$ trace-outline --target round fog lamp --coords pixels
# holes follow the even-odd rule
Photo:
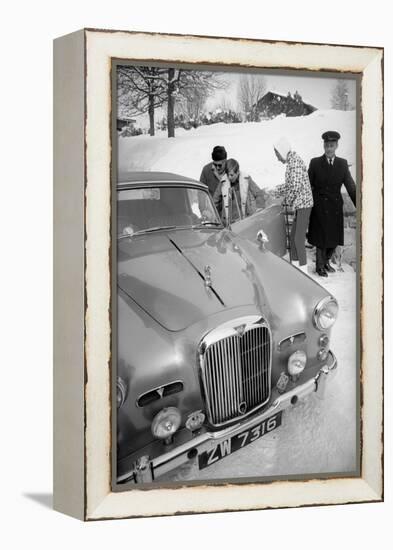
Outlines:
[[[319,344],[321,348],[328,348],[329,346],[329,338],[327,334],[322,334],[319,339]]]
[[[170,440],[171,436],[177,431],[180,425],[181,421],[181,413],[177,408],[173,407],[168,407],[163,409],[154,417],[151,428],[152,432],[155,437],[159,439]]]
[[[319,349],[317,356],[318,360],[323,361],[325,361],[327,358],[329,353],[327,349],[321,349],[320,351]]]
[[[305,367],[307,359],[306,352],[299,350],[291,354],[288,360],[288,372],[292,377],[296,377],[300,375],[303,371]]]

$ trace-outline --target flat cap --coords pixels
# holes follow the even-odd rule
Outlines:
[[[325,142],[328,141],[338,141],[340,138],[341,137],[339,133],[335,131],[327,131],[322,134],[322,138]]]

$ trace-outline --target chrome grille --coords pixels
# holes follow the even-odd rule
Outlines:
[[[240,331],[234,327],[230,332],[226,331],[226,336],[218,339],[211,338],[205,345],[201,357],[202,377],[209,421],[215,426],[219,426],[235,419],[242,418],[264,404],[270,396],[271,335],[267,326],[258,324],[249,326],[244,325]]]

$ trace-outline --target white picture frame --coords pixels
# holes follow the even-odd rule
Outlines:
[[[188,36],[85,29],[55,40],[54,97],[55,280],[54,381],[54,509],[83,520],[92,520],[192,513],[381,501],[383,497],[383,107],[383,48],[296,43],[214,37]],[[120,492],[112,491],[111,370],[111,99],[111,59],[130,59],[137,61],[167,62],[234,67],[359,73],[361,77],[361,108],[360,252],[360,310],[359,318],[361,338],[360,370],[361,386],[361,473],[359,477],[225,484],[139,489]]]

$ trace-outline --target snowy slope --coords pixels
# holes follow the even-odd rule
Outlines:
[[[308,165],[310,159],[323,153],[321,134],[327,130],[335,130],[341,133],[338,155],[348,159],[353,177],[356,178],[356,111],[319,110],[309,116],[288,118],[280,116],[272,120],[252,123],[225,124],[221,123],[190,130],[176,129],[176,138],[167,138],[166,133],[162,132],[153,137],[144,135],[119,139],[119,170],[153,170],[173,172],[199,180],[202,166],[211,160],[210,153],[215,144],[224,145],[230,157],[237,158],[242,169],[249,173],[260,187],[273,187],[282,182],[285,167],[276,160],[272,145],[283,135],[287,137]]]

